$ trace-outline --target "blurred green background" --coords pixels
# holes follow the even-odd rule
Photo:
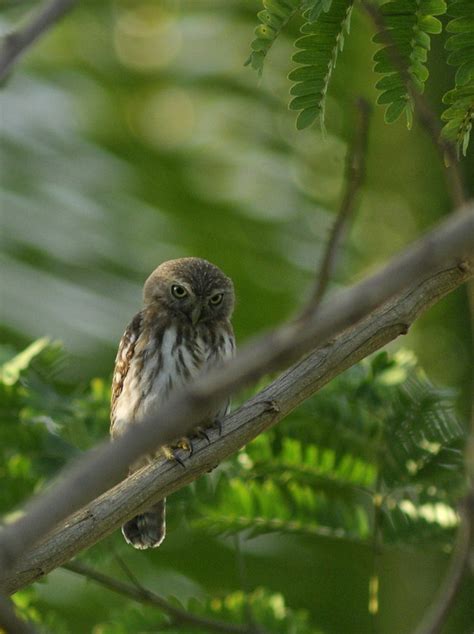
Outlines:
[[[109,380],[118,341],[131,316],[140,308],[142,282],[159,263],[169,258],[193,255],[208,258],[234,279],[238,300],[234,321],[238,342],[288,318],[306,298],[341,197],[346,152],[357,120],[355,102],[360,95],[375,103],[372,28],[366,16],[356,8],[343,54],[339,58],[328,98],[325,137],[317,127],[297,133],[294,114],[287,109],[292,46],[299,24],[295,19],[272,48],[261,80],[245,65],[260,3],[228,0],[84,2],[31,49],[2,88],[2,237],[1,272],[2,337],[6,356],[44,335],[63,342],[68,357],[61,370],[61,381],[72,389],[98,376]],[[375,106],[371,122],[366,181],[350,236],[342,250],[332,287],[357,281],[451,211],[440,162],[431,140],[416,124],[410,133],[402,121],[386,127],[382,109]],[[282,594],[292,608],[306,608],[321,631],[340,634],[371,632],[367,608],[367,581],[371,566],[371,550],[335,539],[267,535],[240,542],[249,589],[262,585]],[[124,550],[118,534],[109,540],[121,552],[142,580],[164,594],[185,598],[242,586],[234,540],[176,526],[159,551],[144,555]],[[436,383],[456,388],[459,416],[467,418],[470,374],[473,363],[465,289],[459,289],[415,324],[401,344],[414,350],[428,376]],[[382,558],[380,633],[397,634],[410,631],[433,595],[447,564],[447,555],[389,549]],[[52,607],[66,619],[69,632],[109,632],[97,625],[124,601],[63,571],[56,571],[40,589],[41,605]],[[443,36],[433,40],[428,98],[440,114],[442,94],[452,85],[452,75],[444,62]],[[469,599],[470,585],[447,632],[471,634],[474,617]],[[18,23],[34,2],[2,2],[0,20],[2,33]],[[474,189],[474,154],[471,149],[461,166],[471,195]],[[107,436],[105,414],[93,437]]]

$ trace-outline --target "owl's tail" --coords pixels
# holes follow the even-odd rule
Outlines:
[[[134,517],[122,526],[122,532],[127,542],[135,548],[140,549],[144,549],[157,547],[161,544],[165,537],[166,531],[166,499],[163,499],[147,511]]]

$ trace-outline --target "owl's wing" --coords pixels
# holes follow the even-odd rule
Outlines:
[[[124,333],[120,341],[118,351],[116,357],[111,392],[111,432],[113,428],[115,420],[115,409],[117,401],[122,391],[125,380],[130,367],[131,361],[134,355],[136,344],[142,331],[143,316],[140,311],[130,323]]]

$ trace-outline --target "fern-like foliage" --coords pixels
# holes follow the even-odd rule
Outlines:
[[[203,600],[192,598],[184,605],[173,597],[171,602],[178,607],[204,619],[210,618],[223,623],[229,623],[229,632],[233,626],[248,624],[250,614],[255,624],[249,631],[258,631],[258,626],[269,632],[276,634],[287,634],[291,632],[302,634],[322,634],[311,625],[308,614],[305,610],[293,610],[286,604],[283,595],[259,587],[251,592],[238,591],[218,596],[212,596]],[[168,616],[159,614],[156,607],[130,603],[120,605],[116,610],[115,618],[108,623],[101,623],[99,631],[103,634],[126,634],[130,632],[152,632],[165,631],[170,634],[189,634],[191,630],[188,623],[171,622]],[[201,627],[193,625],[192,634],[209,634],[210,630],[205,624]],[[226,625],[222,625],[223,632]]]
[[[303,65],[289,73],[289,79],[295,83],[289,92],[293,97],[289,104],[290,109],[301,111],[298,116],[296,125],[299,130],[311,125],[319,117],[323,126],[326,97],[329,84],[336,63],[338,52],[342,51],[344,42],[344,32],[349,30],[350,18],[353,0],[321,0],[315,3],[304,12],[305,23],[301,27],[302,37],[296,40],[295,46],[301,50],[294,54],[293,61]]]
[[[444,14],[447,8],[445,0],[393,0],[382,5],[380,9],[386,29],[375,35],[372,41],[386,45],[374,55],[375,71],[385,75],[375,86],[382,92],[377,101],[380,104],[386,104],[385,121],[390,124],[396,120],[405,112],[408,127],[411,127],[413,115],[413,105],[407,85],[407,78],[409,78],[415,90],[422,92],[429,74],[426,65],[427,55],[431,45],[430,35],[442,33],[442,24],[435,16]]]
[[[270,532],[279,532],[324,537],[334,537],[356,540],[367,538],[369,534],[369,520],[367,509],[356,502],[356,496],[340,497],[325,492],[323,488],[316,488],[308,484],[302,484],[295,477],[284,481],[268,477],[255,477],[247,482],[243,477],[230,478],[221,478],[215,495],[214,504],[203,506],[200,517],[193,522],[195,526],[208,529],[219,534],[246,531],[247,537]]]
[[[459,154],[466,155],[474,119],[474,3],[469,0],[455,0],[449,4],[448,14],[453,17],[447,25],[447,31],[453,34],[446,41],[446,48],[449,52],[448,63],[457,67],[455,79],[455,88],[447,92],[443,98],[443,102],[449,107],[442,113],[442,118],[446,123],[442,131],[443,137],[455,144]]]
[[[457,67],[455,87],[444,95],[443,100],[447,107],[441,117],[445,122],[442,134],[445,139],[455,144],[458,154],[466,155],[474,119],[474,3],[470,0],[390,0],[379,7],[384,26],[372,39],[382,47],[374,54],[375,71],[384,76],[375,84],[380,93],[376,103],[386,106],[385,122],[392,123],[405,113],[408,129],[412,126],[414,106],[413,91],[423,92],[429,73],[426,63],[431,46],[431,36],[442,32],[443,26],[438,17],[448,12],[452,18],[447,26],[447,31],[452,34],[447,41],[448,63]],[[350,19],[354,0],[263,0],[264,9],[257,14],[261,24],[256,28],[251,53],[246,62],[261,74],[266,55],[282,30],[295,14],[302,17],[301,35],[295,42],[297,50],[292,59],[300,65],[288,75],[293,83],[289,108],[299,112],[296,122],[297,129],[305,129],[318,119],[324,129],[326,97],[339,52],[343,49],[345,31],[349,31]]]
[[[363,362],[334,381],[281,425],[251,442],[217,479],[215,486],[196,485],[189,503],[194,507],[191,516],[193,524],[220,534],[244,531],[247,536],[270,532],[301,534],[318,538],[330,537],[365,542],[373,532],[376,500],[381,500],[380,530],[385,542],[404,544],[426,542],[448,544],[458,521],[455,505],[463,489],[462,444],[465,431],[453,411],[454,393],[432,384],[408,352],[400,352],[393,358],[381,353],[370,362]]]
[[[32,490],[37,489],[66,463],[103,436],[108,424],[110,395],[108,385],[100,379],[93,380],[90,386],[75,387],[62,383],[61,378],[67,358],[61,344],[42,337],[17,354],[0,345],[0,394],[0,478],[6,483],[0,497],[0,514],[17,507],[18,501],[30,495]]]
[[[261,74],[263,70],[264,61],[266,56],[274,42],[284,27],[296,12],[301,4],[301,0],[263,0],[264,9],[256,15],[261,23],[255,30],[255,38],[251,44],[252,51],[248,59],[246,60],[245,65],[250,65]]]

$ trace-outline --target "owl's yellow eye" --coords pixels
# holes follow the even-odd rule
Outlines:
[[[187,291],[184,287],[180,285],[175,284],[171,286],[171,291],[173,296],[178,299],[182,299],[188,295]]]
[[[210,303],[215,306],[219,305],[222,302],[223,298],[223,293],[217,293],[210,298]]]

